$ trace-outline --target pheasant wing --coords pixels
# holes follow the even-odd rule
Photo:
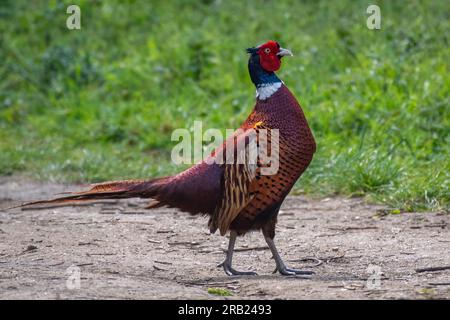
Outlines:
[[[209,224],[211,232],[215,232],[218,228],[223,236],[228,230],[231,223],[254,198],[257,190],[260,186],[257,182],[260,175],[261,163],[260,155],[261,145],[265,149],[270,143],[270,133],[265,135],[260,135],[260,129],[264,129],[270,132],[268,128],[264,127],[262,123],[258,122],[253,126],[246,130],[242,129],[237,130],[224,144],[216,153],[215,158],[224,161],[221,165],[223,169],[222,193],[217,206]]]

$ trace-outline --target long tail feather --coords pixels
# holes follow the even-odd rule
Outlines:
[[[48,200],[42,200],[30,202],[9,208],[10,209],[21,207],[37,205],[48,204],[76,203],[79,202],[90,201],[104,199],[120,199],[140,197],[143,198],[149,198],[156,195],[158,189],[157,187],[159,182],[163,182],[164,178],[158,178],[160,179],[148,180],[133,180],[115,181],[96,184],[91,185],[91,189],[85,191],[64,193],[69,195]]]

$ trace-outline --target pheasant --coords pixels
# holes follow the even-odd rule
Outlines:
[[[248,68],[251,80],[256,87],[256,103],[251,113],[238,130],[204,160],[177,175],[145,180],[130,180],[107,182],[92,185],[88,191],[70,193],[70,195],[50,200],[37,201],[23,204],[23,206],[51,203],[77,202],[97,199],[152,198],[148,209],[165,206],[176,208],[194,215],[199,214],[210,215],[208,225],[212,234],[219,230],[222,236],[230,232],[228,249],[225,259],[221,265],[227,275],[257,275],[253,272],[237,271],[232,266],[233,251],[237,237],[253,230],[261,230],[276,263],[276,270],[282,275],[309,275],[314,272],[287,268],[280,256],[274,242],[275,228],[280,207],[297,180],[310,164],[316,149],[315,141],[303,112],[295,97],[275,73],[281,66],[281,59],[285,56],[293,56],[290,51],[283,48],[275,41],[269,41],[261,45],[247,49],[249,56]],[[251,144],[248,132],[256,132],[256,146],[277,146],[278,155],[274,159],[278,162],[277,171],[270,174],[262,174],[267,165],[258,160],[252,164],[248,161],[237,161],[241,156],[249,153]],[[232,161],[210,161],[219,159],[229,152],[233,153]],[[265,140],[258,136],[259,131],[267,131]],[[239,141],[244,141],[242,150],[238,149]],[[278,140],[274,139],[276,132]]]

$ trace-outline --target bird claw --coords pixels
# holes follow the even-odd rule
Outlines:
[[[225,261],[216,266],[219,267],[223,267],[223,268],[225,272],[228,276],[247,276],[245,275],[253,276],[258,274],[256,272],[248,271],[238,271],[229,266]]]
[[[279,268],[277,267],[274,273],[277,271],[282,275],[284,276],[288,276],[305,275],[311,275],[315,274],[315,272],[307,270],[290,269],[290,268],[285,267],[281,269],[277,269]]]
[[[254,276],[259,275],[255,272],[249,271],[238,271],[232,268],[226,269],[224,267],[225,273],[229,276]]]

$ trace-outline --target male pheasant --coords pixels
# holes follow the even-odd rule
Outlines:
[[[219,228],[221,236],[230,231],[229,245],[225,261],[221,264],[228,275],[252,275],[257,273],[251,272],[239,272],[232,268],[232,258],[235,241],[238,235],[242,235],[251,230],[261,230],[276,262],[276,270],[283,275],[309,274],[313,272],[290,269],[286,267],[274,244],[275,228],[280,207],[296,181],[309,165],[316,149],[315,141],[301,108],[294,96],[274,72],[280,68],[282,57],[293,55],[289,50],[281,48],[277,42],[269,41],[265,44],[246,50],[250,54],[248,66],[251,79],[256,87],[256,105],[239,130],[205,160],[176,175],[148,180],[128,180],[96,184],[88,191],[74,193],[58,199],[31,202],[23,205],[32,205],[48,203],[75,202],[100,199],[132,198],[136,197],[153,199],[148,208],[154,208],[164,206],[173,207],[192,214],[206,214],[210,216],[209,227],[213,234]],[[277,143],[278,151],[278,170],[271,174],[262,174],[264,166],[259,160],[253,164],[248,161],[240,162],[236,160],[229,162],[211,161],[231,151],[237,160],[243,153],[249,153],[249,131],[268,131],[265,147]],[[239,140],[245,140],[243,151],[237,147]],[[271,138],[276,128],[278,135],[278,142]],[[263,139],[257,138],[257,145],[263,144]]]

